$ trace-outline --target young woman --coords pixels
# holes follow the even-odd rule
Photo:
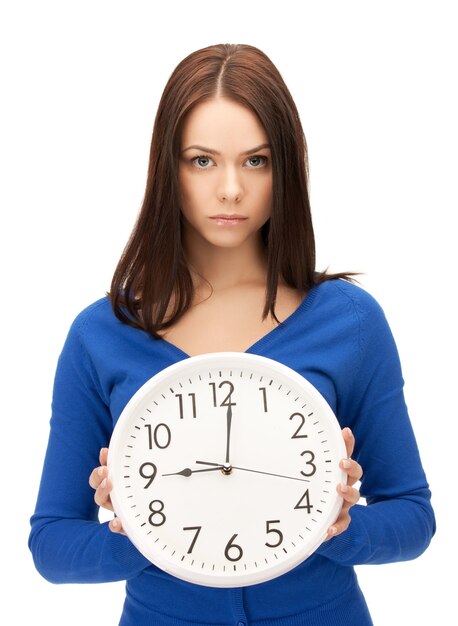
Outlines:
[[[262,624],[266,626],[308,625],[365,626],[372,622],[353,567],[363,563],[383,563],[416,558],[427,548],[436,527],[429,492],[404,400],[402,374],[394,340],[380,305],[347,274],[332,275],[316,271],[314,239],[308,195],[306,143],[296,107],[279,73],[267,56],[251,45],[208,46],[189,55],[177,66],[166,86],[155,118],[145,198],[137,223],[114,274],[110,293],[81,312],[72,324],[58,363],[54,387],[50,436],[36,510],[31,520],[30,545],[38,571],[51,582],[103,582],[127,579],[121,626]],[[290,366],[314,384],[334,410],[341,425],[348,456],[340,462],[349,484],[337,488],[346,503],[317,552],[287,574],[254,586],[227,589],[206,587],[184,582],[154,567],[130,542],[117,518],[108,523],[98,523],[98,506],[112,509],[106,459],[112,429],[129,398],[153,375],[173,363],[200,353],[238,351],[264,355]],[[367,505],[356,504],[361,494],[354,485],[359,480]]]

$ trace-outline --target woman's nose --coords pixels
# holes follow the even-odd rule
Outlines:
[[[227,167],[222,171],[220,182],[219,180],[218,196],[221,200],[232,201],[239,201],[243,193],[243,187],[239,176],[236,171],[235,167]]]

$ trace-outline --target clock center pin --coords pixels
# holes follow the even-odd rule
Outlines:
[[[226,464],[226,463],[222,466],[221,470],[224,475],[228,475],[232,473],[232,467],[230,464]]]

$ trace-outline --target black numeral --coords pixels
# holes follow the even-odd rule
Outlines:
[[[223,380],[218,386],[219,389],[224,385],[229,385],[229,391],[227,395],[224,399],[219,405],[220,406],[233,406],[237,403],[231,401],[231,396],[234,390],[234,386],[231,381]],[[213,402],[213,406],[216,407],[218,406],[216,389],[216,383],[210,382],[209,384],[212,388]]]
[[[197,539],[202,527],[200,526],[196,526],[198,527],[183,527],[183,530],[193,530],[197,531],[193,539],[187,552],[188,554],[192,553],[192,551]]]
[[[148,432],[148,442],[150,451],[153,447],[153,442],[155,446],[161,449],[167,448],[170,444],[171,440],[171,431],[167,424],[161,423],[156,426],[153,432],[151,424],[146,424],[145,427]],[[162,429],[163,435],[162,433],[161,437],[162,442],[160,442],[158,436]]]
[[[306,509],[307,513],[310,514],[313,507],[310,503],[309,490],[307,489],[294,508],[295,509]],[[306,504],[302,504],[304,500],[305,498]]]
[[[146,462],[141,465],[139,469],[139,473],[143,478],[148,479],[147,483],[144,487],[145,490],[151,485],[157,473],[157,469],[156,465],[150,462]]]
[[[280,523],[280,520],[269,520],[271,521],[266,521],[266,533],[275,533],[278,535],[278,539],[277,543],[273,543],[273,544],[266,542],[265,545],[272,548],[279,546],[282,543],[283,539],[283,535],[281,531],[277,529],[273,528],[269,528],[271,524],[276,524]]]
[[[231,538],[226,546],[224,553],[227,559],[233,562],[235,562],[241,559],[243,555],[243,551],[241,547],[233,542],[238,535],[234,534]],[[233,551],[232,557],[229,553],[229,549]],[[234,555],[234,551],[237,553]]]
[[[179,407],[180,419],[184,419],[183,395],[181,394],[175,394],[175,397],[177,397],[179,402]],[[191,397],[192,407],[192,417],[196,419],[196,406],[195,393],[189,393],[188,396]]]
[[[303,414],[296,412],[291,415],[289,419],[292,420],[295,416],[299,416],[301,420],[301,422],[299,426],[291,438],[305,438],[309,436],[306,434],[298,434],[304,425],[305,421],[305,418]]]
[[[313,452],[309,450],[308,450],[301,452],[301,456],[308,455],[310,455],[309,461],[308,459],[305,464],[311,468],[309,472],[307,473],[301,470],[301,474],[306,477],[309,477],[315,474],[316,470],[316,466],[313,462],[315,458],[315,456]]]
[[[267,388],[263,387],[258,389],[262,392],[263,398],[263,402],[264,412],[268,412],[267,404],[266,389]]]
[[[151,512],[148,519],[149,523],[154,526],[160,526],[164,524],[166,520],[166,515],[162,512],[164,508],[164,503],[160,500],[152,500],[149,505],[149,509]],[[154,506],[157,502],[159,506],[156,507]],[[159,517],[159,521],[157,521],[157,517]],[[156,521],[153,519],[156,518]]]

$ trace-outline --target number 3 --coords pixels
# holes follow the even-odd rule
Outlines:
[[[309,450],[308,450],[301,452],[301,456],[303,456],[307,454],[310,455],[310,459],[305,464],[311,467],[311,471],[307,473],[301,470],[301,472],[300,472],[303,476],[308,477],[312,476],[316,471],[316,466],[313,462],[315,458],[315,456],[313,452]]]

